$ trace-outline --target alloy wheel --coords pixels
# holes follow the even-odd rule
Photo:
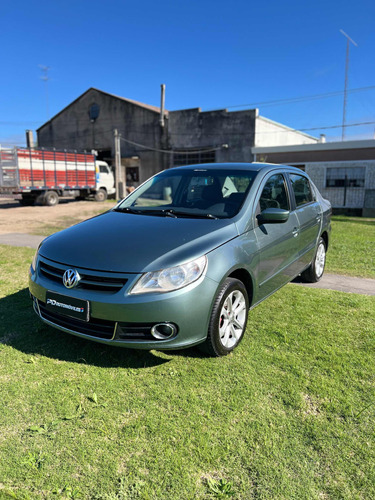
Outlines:
[[[219,332],[220,341],[223,346],[229,349],[233,347],[240,340],[245,326],[246,318],[246,301],[244,296],[241,291],[236,290],[230,293],[224,302],[220,313]]]

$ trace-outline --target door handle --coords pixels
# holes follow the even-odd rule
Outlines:
[[[293,237],[297,237],[299,233],[298,228],[294,228],[292,232],[293,236]]]

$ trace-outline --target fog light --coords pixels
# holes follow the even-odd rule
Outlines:
[[[153,337],[159,340],[165,340],[172,337],[176,334],[177,331],[176,326],[170,323],[161,323],[154,325],[151,329],[151,333]]]

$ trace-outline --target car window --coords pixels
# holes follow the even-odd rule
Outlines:
[[[133,206],[166,206],[171,204],[175,195],[176,190],[181,180],[181,176],[176,176],[172,178],[165,178],[161,176],[152,179],[151,185],[145,187],[139,191],[139,195],[133,203]]]
[[[108,174],[109,173],[107,167],[103,165],[99,165],[100,173],[104,173]]]
[[[216,194],[219,199],[223,196],[220,190],[220,185],[217,178],[216,180],[213,176],[208,175],[206,176],[195,176],[191,177],[187,187],[187,193],[186,198],[188,202],[193,202],[201,199],[203,192],[211,192]]]
[[[314,201],[314,195],[309,181],[306,177],[296,174],[290,174],[290,178],[296,202],[296,206],[298,207],[311,202]]]
[[[257,213],[269,208],[278,208],[286,210],[290,210],[289,201],[286,188],[285,180],[283,174],[275,174],[270,177],[267,181],[264,187],[259,200]]]
[[[180,169],[165,171],[151,179],[124,200],[118,208],[121,210],[126,207],[135,207],[138,213],[156,213],[155,209],[151,212],[151,207],[167,210],[172,210],[198,216],[209,214],[218,218],[225,218],[232,217],[238,213],[244,202],[257,172],[252,170],[218,169]]]

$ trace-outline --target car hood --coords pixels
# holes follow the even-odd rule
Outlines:
[[[167,267],[171,267],[198,257],[212,250],[238,235],[236,225],[228,219],[199,219],[162,217],[122,213],[111,211],[83,222],[55,234],[44,240],[39,252],[41,256],[69,266],[104,271],[131,273],[139,273],[158,270]]]

